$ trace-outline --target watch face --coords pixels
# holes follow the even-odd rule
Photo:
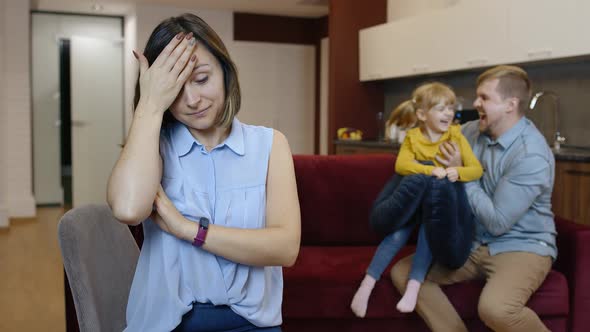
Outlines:
[[[204,228],[208,228],[209,224],[209,219],[204,217],[201,217],[199,220],[199,225]]]

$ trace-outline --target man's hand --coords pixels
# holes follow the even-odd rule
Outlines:
[[[447,173],[445,169],[441,167],[435,167],[432,171],[432,173],[431,174],[439,179],[442,179],[446,177],[447,175]]]
[[[438,162],[446,167],[459,167],[463,166],[462,162],[461,153],[457,143],[449,141],[442,143],[439,147],[440,154],[436,154],[435,158]]]
[[[458,180],[459,176],[459,174],[456,168],[452,167],[446,169],[447,177],[450,182],[454,182]]]

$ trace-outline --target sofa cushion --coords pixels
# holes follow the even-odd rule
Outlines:
[[[350,308],[352,298],[363,277],[376,248],[376,246],[336,247],[302,246],[296,263],[293,267],[284,269],[284,292],[283,315],[287,318],[353,318],[354,316]],[[567,315],[569,311],[568,300],[568,291],[565,277],[557,271],[551,271],[542,285],[529,302],[530,307],[540,315],[557,316]],[[376,286],[370,299],[366,318],[408,318],[417,319],[416,314],[401,314],[394,308],[400,297],[389,278],[390,265]],[[449,286],[443,288],[463,319],[476,319],[478,298],[484,283],[483,281],[471,281]],[[414,248],[406,245],[393,261],[412,253]]]
[[[302,230],[302,245],[374,245],[380,242],[379,236],[370,230],[368,219],[371,207],[375,199],[387,181],[394,173],[395,155],[357,155],[333,155],[329,156],[307,155],[294,155],[294,162],[301,214]]]

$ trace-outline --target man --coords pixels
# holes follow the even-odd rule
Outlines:
[[[433,265],[423,285],[418,298],[417,310],[432,331],[467,331],[466,326],[439,286],[475,279],[484,279],[486,283],[479,298],[478,315],[488,327],[496,331],[549,331],[536,314],[526,306],[527,301],[544,280],[557,254],[555,239],[556,232],[551,209],[551,196],[554,178],[554,157],[543,136],[524,115],[530,96],[530,83],[526,71],[514,66],[499,66],[482,73],[477,80],[477,96],[473,106],[478,110],[480,119],[464,125],[463,131],[484,169],[484,174],[480,181],[466,183],[466,190],[470,204],[477,220],[475,242],[468,260],[462,267],[456,270],[449,270],[437,264]],[[398,290],[403,293],[411,263],[412,257],[406,257],[394,266],[391,273],[393,281]],[[442,151],[448,165],[454,166],[461,162],[458,150],[446,145],[447,151]]]

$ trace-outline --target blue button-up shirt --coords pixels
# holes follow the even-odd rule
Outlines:
[[[127,309],[127,331],[171,331],[179,324],[183,315],[191,309],[193,302],[209,303],[230,306],[232,310],[255,325],[263,327],[280,325],[282,321],[281,312],[283,279],[281,266],[270,266],[262,267],[239,264],[196,247],[165,232],[149,219],[143,222],[144,241],[129,297]],[[178,122],[163,128],[160,138],[160,151],[163,161],[162,187],[175,206],[187,219],[194,221],[206,216],[214,225],[239,228],[264,228],[266,223],[266,183],[268,164],[273,138],[273,129],[246,125],[234,118],[230,134],[222,144],[209,151],[193,137],[186,126]]]
[[[522,251],[535,253],[544,256],[551,256],[554,260],[557,255],[555,240],[556,233],[553,214],[551,210],[551,197],[553,188],[555,163],[554,156],[545,139],[531,121],[523,117],[510,129],[495,140],[479,132],[479,119],[465,124],[462,129],[484,169],[482,179],[465,184],[470,204],[477,220],[474,249],[481,245],[488,245],[491,255],[511,251]]]

